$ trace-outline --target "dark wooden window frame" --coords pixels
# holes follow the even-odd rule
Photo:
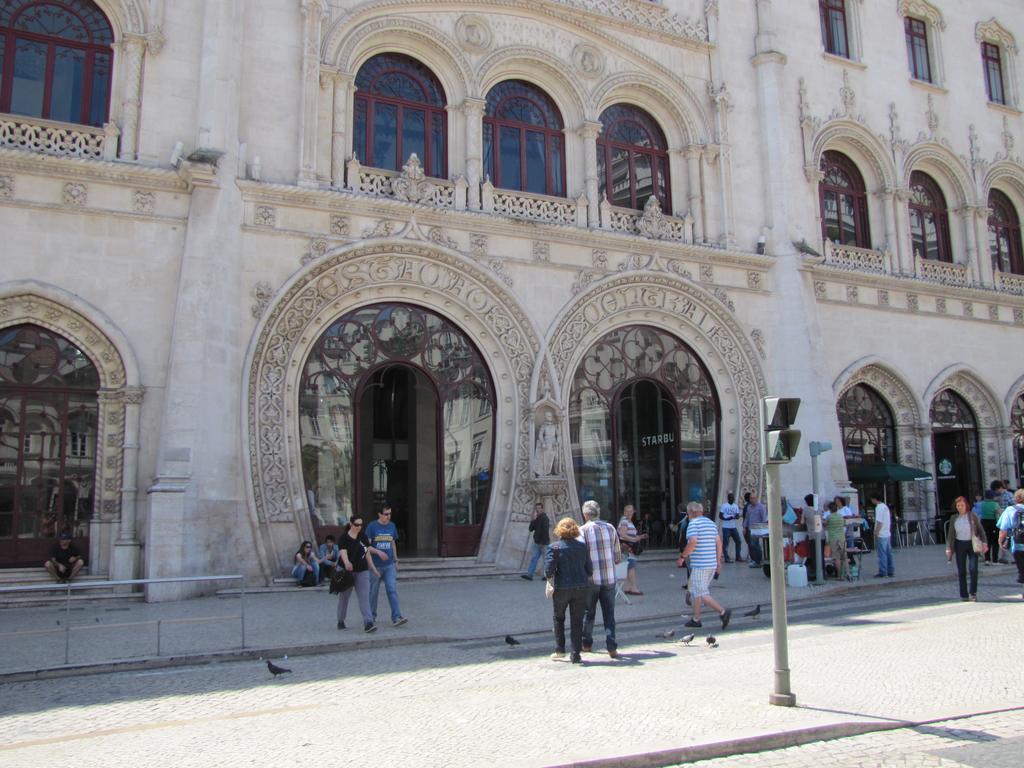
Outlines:
[[[931,53],[928,38],[928,25],[926,21],[908,16],[904,18],[905,35],[910,72],[913,78],[925,82],[932,83]],[[920,57],[914,54],[919,53],[923,48],[923,63],[920,69],[918,65]]]
[[[45,79],[41,114],[28,116],[50,120],[51,99],[53,90],[56,49],[59,46],[82,51],[85,56],[82,73],[82,92],[79,119],[76,124],[101,126],[108,120],[113,67],[113,32],[108,20],[106,29],[100,29],[81,16],[71,5],[60,0],[47,0],[46,5],[56,5],[79,20],[92,37],[105,33],[109,41],[98,43],[92,42],[84,43],[74,39],[17,29],[16,25],[20,16],[34,7],[45,4],[39,2],[25,2],[22,7],[11,12],[9,26],[0,25],[0,38],[3,42],[2,78],[0,82],[0,112],[10,113],[13,87],[15,53],[18,39],[46,45]],[[90,123],[89,118],[92,108],[93,72],[97,53],[109,56],[106,93],[106,103],[102,104],[103,120],[97,123]],[[95,7],[97,15],[106,21],[106,17],[95,3],[88,3]]]
[[[938,261],[953,262],[948,217],[948,211],[942,190],[931,177],[920,171],[914,171],[911,175],[910,184],[912,195],[916,186],[927,194],[933,201],[932,206],[914,202],[913,195],[908,205],[910,217],[912,248],[914,241],[914,221],[916,216],[922,221],[921,234],[923,246],[920,250],[922,258],[927,258],[929,241],[923,226],[923,219],[928,214],[935,215]]]
[[[1005,242],[1007,250],[1006,256],[1009,263],[1011,273],[1020,275],[1024,274],[1024,247],[1022,241],[1020,220],[1013,204],[1007,196],[999,190],[994,189],[990,191],[988,205],[992,212],[987,220],[990,238],[990,249],[995,269],[1002,271],[1002,249],[999,244]]]
[[[554,100],[540,88],[528,82],[520,80],[508,80],[496,85],[488,95],[484,120],[485,132],[489,126],[491,137],[489,157],[484,158],[487,167],[493,169],[492,181],[496,187],[519,191],[526,191],[528,174],[526,154],[527,132],[541,133],[544,138],[545,178],[545,195],[565,198],[567,185],[565,172],[566,150],[564,138],[564,122]],[[520,158],[519,179],[513,184],[502,175],[499,146],[502,129],[510,129],[519,131],[519,146]],[[513,99],[526,99],[542,114],[546,114],[555,125],[527,123],[500,117],[504,104]],[[560,189],[555,182],[553,154],[556,146],[560,147],[557,164],[560,169]],[[524,92],[498,96],[504,85],[507,89],[510,82],[522,88]]]
[[[819,0],[819,9],[823,47],[827,53],[845,58],[852,58],[849,42],[849,31],[845,0]],[[834,20],[839,20],[841,24],[841,38],[834,33],[833,24]]]
[[[600,179],[603,194],[612,189],[612,152],[616,149],[628,152],[630,197],[630,208],[640,210],[643,206],[638,204],[635,160],[638,155],[649,157],[652,170],[652,195],[657,198],[664,213],[671,214],[671,184],[667,142],[656,120],[647,112],[631,105],[617,104],[604,110],[600,118],[603,128],[597,140],[598,158],[603,158],[604,173]],[[649,135],[651,147],[623,142],[608,138],[615,126],[625,122],[632,122]],[[665,170],[664,190],[659,183],[659,160]],[[615,110],[625,112],[620,116],[606,123],[606,117]]]
[[[439,80],[427,67],[417,60],[404,54],[386,53],[373,57],[363,64],[356,78],[357,87],[355,95],[354,137],[361,133],[365,138],[363,147],[355,147],[357,152],[361,152],[368,166],[397,171],[409,160],[404,152],[403,127],[404,109],[411,109],[424,112],[424,156],[420,160],[425,174],[435,178],[447,178],[448,117],[445,92]],[[396,107],[396,167],[383,166],[372,154],[374,143],[374,111],[378,103]],[[417,82],[425,94],[434,89],[441,97],[434,101],[417,101],[387,96],[374,92],[374,86],[383,76],[397,71]],[[359,87],[360,78],[366,68],[382,57],[387,57],[394,60],[392,64],[373,74],[368,87]],[[432,126],[436,117],[440,118],[442,129],[442,158],[433,157]],[[359,130],[358,121],[364,120],[363,130]],[[363,105],[362,119],[358,106]]]
[[[1001,50],[998,45],[988,42],[982,42],[981,47],[982,60],[983,64],[987,99],[995,104],[1007,105],[1007,99],[1001,61]],[[994,85],[998,85],[998,93],[995,92]]]
[[[837,196],[837,211],[840,211],[841,197],[850,197],[854,208],[855,247],[870,248],[870,230],[866,189],[863,178],[854,162],[841,153],[833,151],[825,151],[822,157],[821,169],[825,176],[819,184],[819,208],[822,221],[822,239],[828,239],[828,220],[826,216],[826,197],[831,194]],[[844,174],[850,181],[849,187],[828,184],[825,180],[830,169],[834,169]]]

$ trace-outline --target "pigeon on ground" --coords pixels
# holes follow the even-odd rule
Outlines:
[[[757,618],[761,612],[761,607],[758,603],[753,609],[743,614],[744,617]]]
[[[266,661],[268,669],[272,675],[276,678],[278,675],[291,673],[291,670],[278,666],[274,664],[268,659]]]
[[[521,644],[520,642],[510,635],[507,634],[505,637],[505,643],[510,646],[517,646]]]
[[[718,646],[717,638],[712,635],[706,636],[706,643],[709,647],[713,648],[717,648]]]
[[[670,639],[674,637],[674,630],[667,630],[661,634],[661,638],[666,640]]]
[[[685,635],[681,638],[680,642],[686,645],[688,645],[693,641],[695,637],[695,633],[690,633]]]

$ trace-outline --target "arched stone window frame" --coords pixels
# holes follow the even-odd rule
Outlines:
[[[988,217],[989,251],[992,257],[994,270],[1024,276],[1024,246],[1019,212],[1011,197],[998,188],[991,188],[988,197],[988,208],[990,212]],[[1003,270],[1003,265],[1010,268]]]
[[[861,11],[860,6],[863,0],[819,0],[818,6],[819,18],[821,29],[820,44],[825,55],[860,62],[863,58],[863,47],[861,27]],[[841,5],[845,21],[845,30],[847,50],[845,55],[829,49],[829,43],[826,35],[824,16],[826,5],[836,10]]]
[[[138,577],[140,552],[136,508],[140,411],[144,393],[136,361],[127,338],[104,314],[78,297],[52,286],[34,281],[16,281],[0,285],[0,328],[25,324],[38,325],[64,337],[85,353],[96,367],[99,377],[95,491],[93,515],[90,524],[89,566],[92,573],[106,574],[115,579],[129,579]]]
[[[981,48],[985,42],[999,48],[1004,89],[1006,98],[1002,105],[989,100],[989,104],[996,106],[1003,106],[1016,110],[1021,108],[1021,99],[1017,60],[1018,48],[1013,34],[993,17],[986,21],[977,23],[975,27],[975,39],[978,45],[979,64],[982,68],[981,76],[985,77]],[[983,80],[982,91],[988,96],[986,87]]]
[[[664,131],[658,122],[649,112],[631,104],[620,103],[611,105],[602,110],[598,121],[602,123],[601,132],[597,139],[599,185],[599,194],[603,188],[603,197],[607,195],[611,173],[611,153],[615,150],[625,151],[629,157],[628,168],[630,205],[624,207],[642,211],[647,198],[639,199],[637,189],[637,177],[634,165],[637,158],[647,158],[652,170],[652,195],[656,197],[665,213],[672,215],[672,184],[667,141]],[[648,137],[649,146],[627,142],[609,135],[609,124],[617,111],[618,116],[612,126],[628,122],[634,123]],[[616,201],[609,198],[614,206]]]
[[[826,196],[831,193],[838,198],[850,197],[854,211],[855,243],[834,242],[840,245],[851,245],[866,249],[871,247],[871,234],[867,192],[863,177],[855,162],[844,154],[833,150],[827,150],[822,153],[821,166],[822,179],[819,183],[819,212],[823,239],[829,239],[828,222],[826,211]],[[848,181],[848,185],[842,186],[830,183],[830,174],[842,174]]]
[[[921,79],[920,82],[924,82],[937,87],[944,87],[946,80],[944,69],[944,60],[942,48],[942,34],[947,26],[939,9],[925,0],[900,0],[897,13],[906,25],[908,19],[918,20],[924,24],[927,43],[928,61],[931,76],[930,80]],[[912,63],[908,60],[908,71],[912,79],[919,79],[914,76]]]
[[[949,207],[942,189],[932,176],[922,171],[914,170],[909,179],[910,196],[908,202],[909,207],[912,249],[915,258],[934,260],[952,263],[954,259],[949,224]],[[934,236],[930,238],[923,222],[927,216],[933,217],[935,226]],[[914,244],[914,220],[921,222],[921,246]],[[933,244],[935,257],[928,255]]]

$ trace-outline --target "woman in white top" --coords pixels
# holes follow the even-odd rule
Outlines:
[[[735,495],[730,492],[727,496],[727,502],[720,506],[719,514],[721,521],[723,554],[726,564],[734,561],[728,557],[728,548],[730,540],[734,541],[735,551],[735,561],[742,562],[741,551],[742,541],[737,528],[737,521],[741,514],[738,506],[735,502]]]
[[[626,505],[623,510],[623,515],[618,524],[618,535],[624,549],[627,553],[627,579],[624,591],[627,595],[642,595],[638,588],[636,581],[636,570],[637,556],[635,552],[635,545],[647,538],[647,534],[639,534],[634,523],[635,509],[632,505]]]
[[[954,502],[955,513],[946,525],[946,552],[947,562],[951,562],[955,554],[957,567],[960,596],[962,601],[977,601],[978,555],[983,554],[987,548],[985,532],[977,516],[973,513],[965,496],[958,496]],[[979,539],[981,552],[976,551],[973,546],[973,538]],[[967,578],[969,574],[970,579],[969,586]]]

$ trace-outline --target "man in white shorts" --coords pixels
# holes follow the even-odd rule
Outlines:
[[[701,616],[702,607],[705,603],[719,614],[723,630],[727,628],[731,617],[731,610],[724,608],[710,596],[710,585],[716,572],[720,569],[723,563],[723,554],[721,538],[715,523],[704,516],[703,506],[698,502],[690,502],[687,506],[689,521],[686,533],[688,543],[679,558],[680,567],[688,557],[692,571],[689,582],[693,608],[693,616],[684,626],[692,628],[702,627]]]

